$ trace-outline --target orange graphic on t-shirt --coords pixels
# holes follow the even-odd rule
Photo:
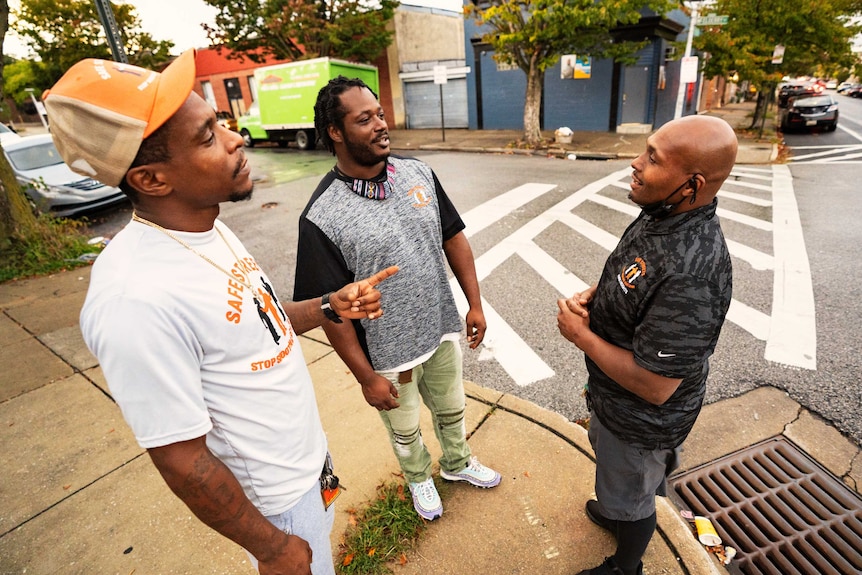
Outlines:
[[[431,198],[429,194],[427,194],[423,185],[418,185],[408,190],[407,195],[414,199],[413,207],[419,208],[428,206],[431,202]]]
[[[262,289],[258,288],[258,308],[260,312],[266,314],[275,320],[282,335],[289,333],[287,327],[280,317],[280,311],[271,295]]]

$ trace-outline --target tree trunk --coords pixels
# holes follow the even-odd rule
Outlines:
[[[9,165],[5,156],[0,148],[0,253],[6,250],[12,242],[13,237],[22,238],[31,235],[36,226],[36,218]],[[7,0],[0,0],[0,102],[4,99],[5,91],[2,76],[4,58],[2,52],[2,46],[8,27],[9,8]]]
[[[761,117],[767,112],[764,108],[766,104],[766,100],[764,90],[758,90],[757,101],[755,106],[754,113],[751,124],[749,127],[750,131],[756,129]]]
[[[30,203],[21,189],[4,154],[0,150],[0,253],[10,246],[13,238],[22,239],[30,237],[36,228],[37,220]]]
[[[531,146],[536,146],[542,141],[540,126],[540,115],[544,72],[540,71],[535,55],[530,62],[530,68],[527,72],[527,78],[526,95],[524,111],[524,139],[527,144]]]

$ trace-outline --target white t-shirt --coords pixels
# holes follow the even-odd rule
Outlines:
[[[248,498],[266,515],[282,514],[318,481],[327,448],[311,381],[297,337],[269,281],[233,233],[219,221],[215,222],[227,241],[223,241],[216,229],[201,233],[170,232],[232,274],[232,278],[161,231],[133,220],[113,239],[95,263],[80,321],[85,342],[99,361],[112,394],[142,448],[158,447],[206,435],[208,448],[227,465],[240,482]],[[258,291],[259,307],[242,281],[249,283]]]

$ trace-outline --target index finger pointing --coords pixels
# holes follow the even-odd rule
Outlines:
[[[366,280],[371,287],[376,286],[384,280],[394,275],[398,272],[399,268],[396,264],[378,272],[371,276]]]

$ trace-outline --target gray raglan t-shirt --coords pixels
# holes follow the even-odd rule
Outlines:
[[[386,312],[378,319],[353,321],[361,344],[375,371],[389,371],[436,349],[444,335],[461,332],[462,326],[449,283],[442,244],[465,228],[464,224],[430,167],[415,159],[391,156],[377,181],[381,186],[386,180],[390,188],[385,199],[374,199],[362,196],[352,190],[352,179],[340,175],[334,170],[325,176],[312,196],[300,218],[294,300],[309,299],[340,288],[347,283],[367,277],[389,266],[399,265],[399,273],[378,285]]]

